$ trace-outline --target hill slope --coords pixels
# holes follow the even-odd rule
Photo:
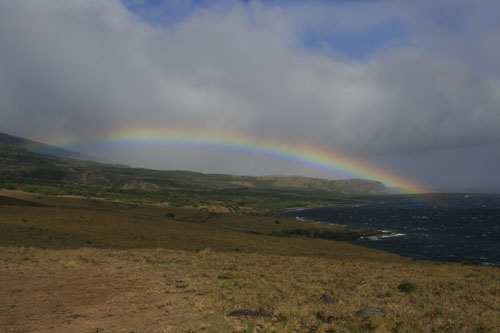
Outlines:
[[[54,156],[86,161],[87,160],[96,160],[89,156],[76,152],[45,144],[27,139],[15,136],[0,132],[0,143],[18,147],[32,152],[36,152],[40,153]]]
[[[387,194],[389,190],[380,182],[359,179],[339,180],[331,180],[293,176],[267,176],[263,177],[245,176],[236,176],[224,174],[205,174],[197,172],[183,171],[165,171],[134,168],[98,163],[86,160],[42,154],[33,151],[33,147],[41,147],[30,142],[12,140],[14,144],[0,144],[0,176],[46,180],[87,185],[94,185],[127,190],[157,191],[171,189],[221,190],[225,189],[258,190],[291,190],[304,192],[315,191],[345,195]],[[62,149],[60,154],[72,156]]]

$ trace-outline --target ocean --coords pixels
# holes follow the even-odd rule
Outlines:
[[[357,228],[381,230],[386,232],[385,236],[359,240],[350,243],[383,250],[416,259],[439,261],[459,262],[500,267],[500,194],[450,194],[446,195],[418,196],[412,197],[404,196],[388,197],[367,204],[295,210],[284,213],[284,215],[302,220],[322,221]]]

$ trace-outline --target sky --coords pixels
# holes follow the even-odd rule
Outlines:
[[[500,19],[500,2],[495,0],[380,0],[294,1],[86,0],[0,0],[0,131],[53,144],[78,147],[86,153],[112,161],[139,167],[253,175],[288,174],[336,179],[352,175],[322,171],[300,164],[260,157],[242,152],[160,147],[120,148],[74,145],[94,138],[104,138],[119,130],[134,128],[181,128],[192,132],[213,131],[222,135],[230,133],[308,146],[342,155],[431,189],[462,190],[500,190]]]

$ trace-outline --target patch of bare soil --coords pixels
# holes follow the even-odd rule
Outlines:
[[[198,331],[203,328],[203,312],[193,310],[188,311],[196,297],[196,290],[183,285],[183,277],[171,277],[175,284],[170,292],[168,288],[157,288],[158,278],[155,272],[136,263],[122,263],[114,260],[103,262],[92,258],[96,253],[76,250],[70,257],[37,259],[20,258],[21,262],[5,264],[0,268],[0,280],[6,282],[0,286],[0,332],[175,332]],[[170,277],[167,270],[163,275],[167,281]],[[86,254],[75,255],[82,251]]]

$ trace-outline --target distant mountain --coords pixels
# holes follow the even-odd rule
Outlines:
[[[250,176],[237,176],[225,174],[206,174],[188,171],[167,171],[143,169],[95,162],[85,155],[25,139],[4,134],[0,134],[0,178],[21,178],[45,180],[67,183],[103,186],[110,188],[129,190],[156,191],[177,189],[202,191],[239,190],[251,192],[266,191],[284,191],[304,194],[318,192],[339,195],[364,195],[389,194],[393,192],[380,182],[360,179],[332,180],[294,176],[277,175],[260,177]]]
[[[96,161],[96,158],[91,157],[87,155],[72,151],[49,145],[42,143],[19,137],[0,132],[0,143],[6,144],[24,149],[33,152],[54,156],[79,160],[84,161]]]

